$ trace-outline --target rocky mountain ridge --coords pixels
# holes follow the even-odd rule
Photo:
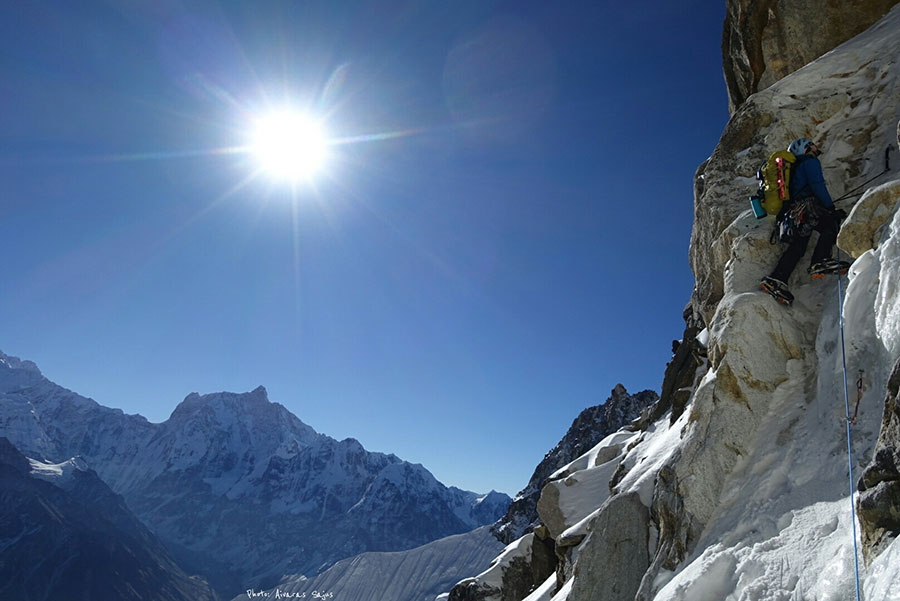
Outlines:
[[[354,438],[338,441],[314,431],[279,404],[270,402],[262,386],[249,393],[190,394],[172,413],[168,421],[158,424],[98,404],[46,380],[34,364],[0,354],[0,431],[30,456],[56,463],[78,456],[88,463],[171,550],[185,568],[204,575],[226,598],[248,588],[275,584],[284,574],[315,574],[339,560],[367,551],[399,551],[491,523],[504,514],[510,498],[498,493],[483,495],[443,486],[423,466],[410,464],[393,455],[367,452]]]
[[[505,516],[492,526],[492,532],[502,542],[509,544],[534,528],[539,521],[537,506],[541,492],[552,474],[589,450],[607,436],[638,419],[643,411],[657,401],[659,396],[649,389],[630,396],[623,385],[618,384],[604,403],[582,411],[559,443],[547,453],[535,470],[526,487],[516,495]]]

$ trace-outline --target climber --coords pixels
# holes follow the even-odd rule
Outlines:
[[[836,208],[827,189],[819,158],[821,152],[813,141],[807,138],[798,138],[791,143],[787,150],[797,156],[789,184],[789,200],[778,215],[778,222],[788,221],[787,226],[793,231],[788,246],[771,274],[761,279],[760,287],[781,302],[790,305],[793,301],[793,296],[787,288],[787,283],[797,264],[805,253],[813,230],[819,232],[819,238],[812,255],[809,272],[813,278],[818,279],[829,273],[846,273],[849,264],[832,258],[832,249],[835,244],[841,220],[846,217],[846,212]]]

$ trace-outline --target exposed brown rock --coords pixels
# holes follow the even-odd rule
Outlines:
[[[859,518],[862,528],[862,541],[866,557],[869,561],[900,534],[900,359],[895,364],[888,384],[881,430],[872,462],[866,467],[859,484],[861,493],[857,503]]]
[[[886,14],[898,0],[727,0],[726,18],[724,23],[722,47],[724,73],[728,90],[729,106],[732,113],[753,93],[766,88],[868,28]]]

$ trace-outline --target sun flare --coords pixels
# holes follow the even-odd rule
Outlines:
[[[267,114],[258,120],[253,133],[252,150],[262,170],[274,179],[296,181],[311,178],[323,169],[328,159],[328,139],[322,125],[309,115],[287,110]]]

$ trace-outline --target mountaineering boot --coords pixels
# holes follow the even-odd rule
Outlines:
[[[785,283],[769,276],[765,276],[760,282],[760,288],[768,293],[781,303],[789,306],[794,302],[794,297],[788,289]]]
[[[808,271],[813,279],[822,279],[826,274],[837,273],[841,275],[846,274],[850,265],[847,261],[841,261],[831,258],[827,258],[816,263],[810,267]]]

